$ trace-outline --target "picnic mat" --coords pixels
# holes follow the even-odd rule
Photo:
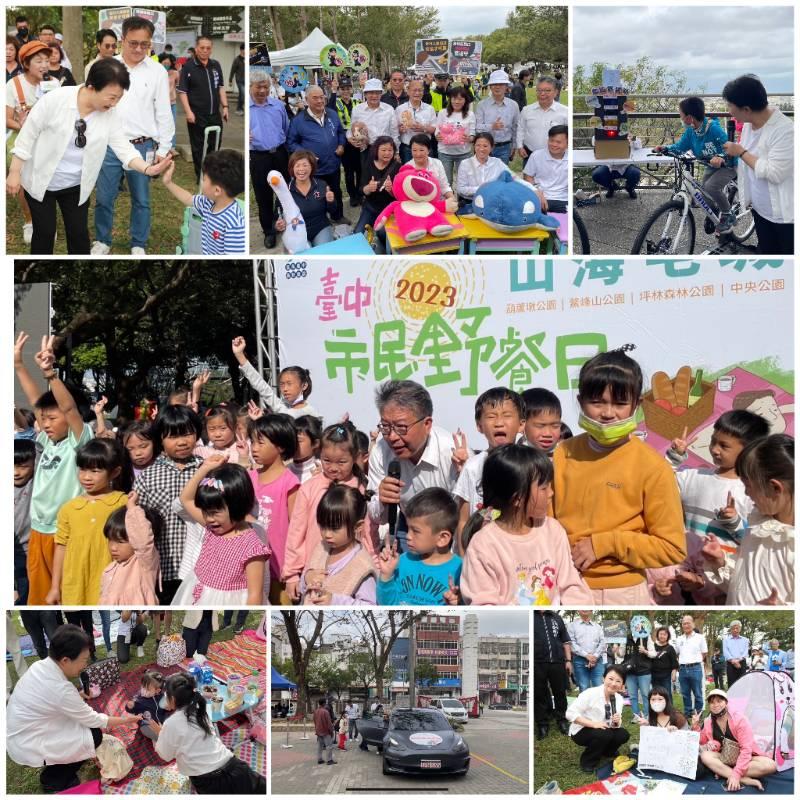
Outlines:
[[[713,776],[703,779],[692,781],[673,775],[654,770],[630,771],[611,777],[611,764],[607,764],[597,771],[597,781],[580,787],[564,790],[562,794],[657,794],[661,796],[684,794],[688,796],[701,794],[714,795],[730,794],[725,788],[725,782]],[[779,795],[794,795],[794,769],[772,775],[761,780],[766,792],[762,793],[753,787],[743,785],[738,794]],[[637,778],[638,775],[645,775],[644,779]]]

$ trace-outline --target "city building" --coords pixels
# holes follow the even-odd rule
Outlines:
[[[417,689],[419,694],[452,697],[461,697],[460,643],[461,639],[460,626],[461,616],[429,614],[423,617],[416,623],[415,630],[417,664],[421,660],[430,661],[436,668],[438,676],[436,682]]]
[[[478,688],[481,701],[486,705],[496,702],[507,702],[513,705],[527,705],[530,666],[528,637],[520,637],[489,635],[478,637]]]

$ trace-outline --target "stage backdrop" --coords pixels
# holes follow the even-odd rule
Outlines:
[[[792,278],[792,260],[590,259],[579,260],[387,258],[370,260],[297,258],[275,261],[281,364],[300,364],[312,370],[313,403],[330,423],[346,412],[365,432],[378,421],[373,395],[376,384],[389,379],[412,379],[425,385],[433,396],[435,423],[455,431],[460,425],[476,449],[486,445],[474,427],[474,402],[480,392],[502,384],[519,391],[535,386],[553,390],[561,399],[564,421],[577,433],[577,375],[584,361],[598,352],[629,344],[646,377],[638,434],[661,451],[686,427],[700,436],[690,450],[689,466],[711,463],[708,449],[712,422],[725,410],[744,407],[768,417],[773,431],[794,434]],[[691,396],[686,400],[686,369],[679,379],[680,367],[689,367]],[[656,372],[659,389],[653,398],[650,381]],[[676,411],[664,407],[665,391]]]

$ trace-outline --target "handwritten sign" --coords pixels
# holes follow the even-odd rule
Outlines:
[[[699,749],[700,733],[691,731],[669,731],[663,728],[647,726],[640,728],[638,769],[651,769],[677,775],[693,781],[696,776]]]

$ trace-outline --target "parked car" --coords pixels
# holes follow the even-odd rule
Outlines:
[[[513,706],[508,703],[493,703],[495,704],[490,704],[489,709],[492,710],[504,710],[509,711],[513,710]]]
[[[457,699],[453,698],[438,698],[433,702],[432,707],[440,710],[444,713],[446,717],[454,719],[465,724],[468,722],[468,714],[466,709],[462,703]]]
[[[449,721],[440,710],[431,708],[394,709],[384,724],[384,720],[359,720],[358,728],[367,743],[375,743],[380,736],[383,755],[383,774],[400,773],[419,774],[442,773],[466,775],[469,769],[470,759],[469,747],[461,735],[454,731]]]

